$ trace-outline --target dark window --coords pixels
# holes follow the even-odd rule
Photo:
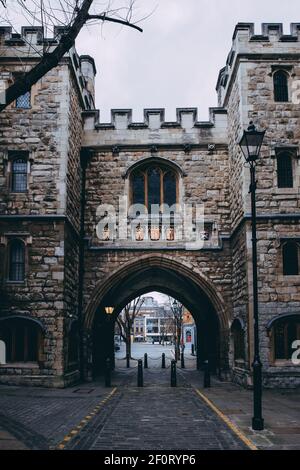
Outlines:
[[[164,203],[170,206],[170,207],[175,204],[176,204],[176,177],[174,173],[172,172],[168,172],[164,174],[163,184],[164,198]]]
[[[19,320],[8,320],[0,324],[0,338],[5,342],[6,348],[6,362],[34,362],[38,361],[39,351],[39,347],[42,336],[39,327],[32,322],[21,319]]]
[[[274,83],[274,98],[276,102],[286,102],[289,100],[288,91],[288,76],[286,72],[281,70],[276,72],[275,72],[273,77]]]
[[[138,173],[133,176],[132,181],[132,186],[133,204],[145,204],[145,181],[144,183],[145,178],[143,173]]]
[[[11,182],[11,190],[14,192],[26,192],[27,188],[27,160],[24,158],[17,158],[12,161]]]
[[[31,95],[30,91],[29,91],[24,94],[20,96],[16,99],[16,108],[27,109],[29,109],[31,105]]]
[[[284,360],[291,360],[294,350],[292,346],[295,340],[300,340],[300,317],[292,318],[280,320],[276,322],[273,328],[274,340],[274,359]]]
[[[135,204],[146,204],[149,212],[151,212],[151,205],[160,205],[165,204],[169,206],[176,204],[177,200],[177,178],[175,172],[163,167],[151,166],[133,173],[131,179],[132,203]]]
[[[148,210],[150,210],[151,206],[157,204],[161,204],[161,196],[160,191],[161,185],[160,187],[161,181],[161,173],[159,168],[150,168],[148,171]]]
[[[292,154],[288,152],[282,152],[277,155],[277,167],[278,187],[281,188],[292,188],[293,186],[293,163]]]
[[[299,273],[299,265],[298,244],[295,242],[290,241],[292,242],[288,242],[283,245],[283,274],[287,276],[296,275],[300,274]]]
[[[20,282],[24,281],[25,275],[25,247],[24,243],[20,240],[14,240],[10,242],[9,249],[9,280],[11,281]]]

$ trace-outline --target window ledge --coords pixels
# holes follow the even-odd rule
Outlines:
[[[275,360],[271,365],[271,366],[276,368],[277,367],[286,367],[299,368],[300,366],[300,364],[292,364],[294,363],[290,360]]]
[[[274,194],[284,195],[284,194],[288,195],[293,194],[291,195],[298,194],[300,193],[299,188],[294,187],[292,188],[277,188],[279,187],[273,189],[273,191]]]
[[[7,280],[4,282],[8,285],[24,286],[26,286],[26,282],[24,281],[17,281]]]
[[[11,199],[13,199],[17,198],[21,200],[25,200],[28,199],[29,195],[29,191],[19,192],[15,192],[9,191],[9,193],[8,194]]]
[[[36,362],[8,362],[10,363],[2,364],[0,362],[0,368],[12,368],[29,369],[39,369],[39,364]]]
[[[279,282],[283,282],[288,281],[289,285],[292,281],[292,283],[296,282],[294,283],[300,284],[300,275],[278,275],[278,280]]]

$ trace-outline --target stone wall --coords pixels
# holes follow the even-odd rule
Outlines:
[[[78,379],[78,372],[74,368],[68,373],[68,342],[69,326],[77,317],[79,239],[81,174],[80,163],[80,153],[83,127],[81,113],[84,106],[83,96],[78,84],[78,71],[74,69],[73,62],[65,57],[60,65],[51,71],[31,89],[31,109],[16,109],[13,103],[0,115],[0,216],[1,254],[6,261],[1,264],[1,302],[0,315],[5,316],[15,314],[40,320],[44,327],[43,351],[43,359],[30,370],[30,365],[22,364],[0,367],[0,381],[12,383],[33,383],[37,385],[60,386]],[[8,271],[7,261],[9,240],[12,236],[24,239],[26,244],[26,275],[24,284],[11,283],[7,281]],[[28,168],[28,190],[24,193],[11,193],[10,188],[10,154],[15,151],[25,151],[29,161]],[[0,79],[10,80],[13,72],[21,71],[20,66],[10,61],[0,67]]]

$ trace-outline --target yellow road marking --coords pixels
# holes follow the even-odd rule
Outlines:
[[[117,388],[114,388],[105,399],[104,399],[97,405],[95,407],[92,412],[89,413],[85,418],[81,420],[79,424],[74,428],[63,438],[62,442],[57,445],[56,448],[60,450],[63,450],[68,442],[74,437],[74,435],[78,434],[83,427],[96,415],[106,402],[110,400],[117,390]]]
[[[195,389],[196,392],[217,415],[223,420],[226,424],[239,438],[241,440],[252,450],[258,450],[258,448],[254,445],[250,439],[248,439],[242,431],[226,416],[225,416],[219,408],[213,403],[201,392],[197,389]]]

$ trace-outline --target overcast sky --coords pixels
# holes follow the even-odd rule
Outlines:
[[[76,45],[79,52],[91,54],[95,59],[98,71],[96,87],[96,102],[101,111],[101,121],[110,121],[110,108],[134,108],[134,120],[141,120],[143,107],[165,107],[167,120],[175,120],[175,107],[198,107],[199,119],[208,120],[208,107],[217,105],[215,87],[219,69],[225,65],[226,58],[231,46],[231,41],[234,27],[237,22],[254,22],[258,33],[262,22],[283,22],[285,33],[289,33],[289,22],[300,22],[300,11],[299,0],[289,0],[285,2],[281,0],[252,0],[248,2],[239,0],[136,0],[139,9],[134,13],[137,18],[154,10],[151,16],[142,23],[143,33],[111,24],[107,24],[101,32],[99,27],[86,28]]]

